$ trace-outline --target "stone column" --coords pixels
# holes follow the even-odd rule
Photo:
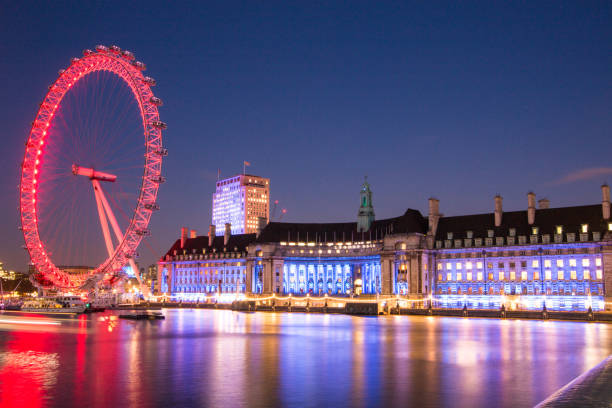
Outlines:
[[[253,293],[253,284],[254,264],[254,260],[250,259],[246,261],[245,278],[246,294],[248,295],[252,295]]]
[[[386,295],[391,295],[393,291],[394,254],[386,254],[381,256],[381,294]]]

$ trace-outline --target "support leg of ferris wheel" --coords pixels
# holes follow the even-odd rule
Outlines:
[[[118,242],[122,242],[123,238],[123,234],[120,229],[110,206],[104,194],[99,181],[115,182],[117,176],[110,174],[96,171],[91,169],[73,165],[72,172],[76,175],[81,175],[89,177],[92,183],[101,225],[103,232],[105,244],[110,258],[114,252],[113,243],[111,238],[107,220],[110,221],[111,226]],[[143,294],[150,296],[150,291],[142,282],[139,271],[132,256],[130,257],[129,262]]]
[[[102,206],[102,211],[105,213],[106,217],[110,223],[116,238],[118,242],[122,242],[123,238],[123,234],[118,224],[110,206],[97,179],[92,178],[92,182],[97,201],[101,202]],[[150,296],[150,291],[143,283],[141,279],[140,273],[132,256],[129,259],[129,263],[142,291],[143,295]],[[107,249],[110,247],[112,251],[112,242],[110,239],[110,234],[108,233],[108,240],[105,232],[105,238]],[[108,231],[108,225],[105,223],[107,233]],[[99,213],[101,210],[100,206],[98,206]],[[112,257],[112,252],[108,255]],[[102,212],[100,217],[103,217]],[[103,232],[105,227],[103,226]]]

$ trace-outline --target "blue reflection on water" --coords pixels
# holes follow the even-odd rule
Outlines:
[[[238,406],[261,407],[288,406],[306,407],[331,406],[441,406],[466,407],[489,406],[531,406],[612,353],[612,325],[592,323],[397,316],[363,318],[350,316],[289,313],[242,313],[218,310],[165,310],[166,321],[124,321],[111,314],[83,315],[77,320],[55,320],[58,324],[44,326],[13,322],[8,317],[0,322],[0,405],[43,406],[145,406]]]

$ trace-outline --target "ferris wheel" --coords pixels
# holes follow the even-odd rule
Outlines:
[[[66,290],[82,288],[87,284],[111,277],[129,264],[140,281],[134,259],[140,242],[149,232],[148,227],[152,212],[158,210],[157,197],[159,186],[166,179],[161,175],[162,159],[168,154],[162,143],[162,132],[167,125],[159,119],[158,107],[162,105],[161,99],[155,97],[151,88],[156,85],[155,79],[143,75],[146,65],[135,60],[133,53],[116,47],[98,45],[95,50],[84,50],[83,57],[72,59],[69,67],[60,71],[41,104],[27,140],[21,174],[20,193],[21,224],[27,250],[38,275],[55,287]],[[74,265],[89,265],[85,273],[70,273]]]

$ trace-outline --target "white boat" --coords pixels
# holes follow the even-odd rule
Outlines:
[[[59,297],[42,298],[26,301],[22,304],[21,311],[24,312],[47,313],[83,313],[87,306],[79,296],[57,296]]]

